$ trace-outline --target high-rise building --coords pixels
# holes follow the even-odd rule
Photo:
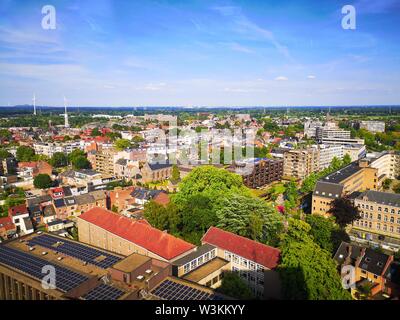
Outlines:
[[[306,149],[297,149],[289,150],[284,153],[284,163],[283,176],[288,178],[303,179],[312,173],[319,171],[319,150],[315,148],[310,148]]]

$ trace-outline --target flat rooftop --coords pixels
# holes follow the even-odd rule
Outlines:
[[[225,266],[225,265],[229,264],[229,262],[225,260],[218,257],[197,268],[184,276],[183,279],[190,281],[196,282],[196,283],[200,281],[209,275]]]
[[[152,260],[150,258],[142,255],[136,254],[135,253],[116,263],[112,268],[115,269],[119,270],[123,272],[131,272],[139,267],[145,263]]]

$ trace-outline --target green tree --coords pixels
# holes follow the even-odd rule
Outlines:
[[[35,151],[31,147],[25,146],[21,146],[17,148],[16,155],[17,160],[21,162],[25,162],[34,161],[35,157]]]
[[[92,138],[93,137],[100,136],[102,135],[99,129],[98,128],[94,128],[91,133]]]
[[[87,156],[79,156],[75,158],[73,158],[72,162],[73,168],[77,170],[84,169],[89,169],[91,168],[91,164],[87,158],[85,157]]]
[[[279,235],[282,231],[283,227],[283,217],[270,205],[260,199],[236,194],[222,200],[222,205],[217,211],[218,222],[217,226],[227,231],[264,243],[274,246],[279,242]]]
[[[52,186],[52,182],[51,177],[47,174],[38,174],[34,179],[33,183],[35,187],[35,188],[42,189],[46,189],[51,187]]]
[[[86,156],[85,152],[79,149],[76,149],[74,150],[70,153],[68,155],[68,160],[71,164],[76,158],[83,156],[84,157]]]
[[[317,244],[323,249],[327,250],[332,254],[334,254],[342,241],[350,241],[347,233],[340,229],[340,227],[335,223],[334,218],[326,218],[322,216],[318,215],[307,215],[305,220],[311,227],[310,234],[314,239]]]
[[[289,225],[281,247],[281,262],[278,268],[281,277],[283,292],[286,299],[301,300],[346,300],[350,299],[350,294],[342,287],[340,277],[336,269],[336,265],[329,252],[321,248],[318,244],[314,242],[310,232],[311,228],[309,224],[300,220],[290,218],[288,221]]]
[[[391,185],[393,180],[388,178],[383,181],[382,186],[384,190],[388,190],[389,189]]]
[[[396,193],[400,193],[400,183],[398,183],[393,187],[393,191]]]
[[[351,157],[348,153],[346,153],[343,158],[342,161],[342,165],[345,166],[349,165],[352,162]]]
[[[8,152],[8,151],[2,148],[0,150],[0,159],[5,159],[13,156],[12,155],[12,154]]]
[[[171,181],[174,183],[178,182],[180,179],[180,172],[178,167],[175,163],[172,168]]]
[[[251,300],[255,298],[251,291],[249,287],[240,277],[238,273],[225,271],[223,274],[221,285],[217,290],[217,292],[221,293],[229,297],[241,300]]]
[[[0,129],[0,139],[4,139],[9,140],[13,137],[12,136],[11,132],[7,129]]]
[[[346,198],[339,198],[333,200],[331,204],[331,208],[327,211],[335,218],[337,224],[342,228],[344,228],[348,225],[357,220],[361,218],[358,208],[354,206],[352,202]]]
[[[132,146],[131,142],[127,139],[119,139],[115,141],[114,145],[116,149],[121,151]]]
[[[68,157],[62,152],[55,152],[49,162],[54,167],[58,167],[56,168],[67,166],[68,164]]]
[[[159,204],[152,200],[145,204],[144,209],[144,216],[149,223],[154,227],[160,230],[167,230],[171,233],[176,233],[178,224],[180,219],[179,219],[177,207],[171,202],[166,206]]]

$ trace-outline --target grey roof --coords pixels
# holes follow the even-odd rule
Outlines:
[[[37,205],[39,205],[41,203],[51,201],[52,199],[50,195],[42,195],[44,196],[39,196],[34,198],[28,199],[27,200],[27,206],[30,207]]]
[[[380,192],[372,190],[368,190],[360,194],[357,198],[357,199],[370,201],[379,204],[400,207],[400,194],[388,193],[384,192]]]
[[[56,215],[56,213],[53,206],[51,205],[49,205],[45,207],[44,210],[44,215],[45,217],[54,216]]]
[[[25,228],[28,230],[32,230],[33,228],[32,222],[30,218],[28,217],[23,219],[24,220]]]
[[[357,259],[357,258],[361,256],[362,251],[362,247],[361,247],[357,245],[351,244],[344,242],[342,242],[336,252],[334,256],[334,260],[341,266],[349,255],[350,252],[350,264],[354,266]]]
[[[40,205],[38,204],[34,204],[36,205],[29,206],[28,209],[31,214],[41,213],[39,212],[41,212]]]
[[[64,186],[62,187],[64,195],[65,196],[72,196],[71,188],[68,186]]]
[[[361,170],[361,167],[359,166],[357,161],[356,161],[341,169],[340,169],[333,173],[321,179],[320,181],[330,182],[335,183],[339,183],[345,179],[353,175],[357,172]]]
[[[60,219],[56,219],[46,224],[49,226],[57,225],[59,224],[63,224],[64,222]]]
[[[151,190],[143,188],[135,188],[134,191],[132,191],[130,195],[135,198],[139,199],[150,200],[152,199],[159,194],[164,192],[166,191],[160,190]]]
[[[215,246],[206,243],[206,244],[203,245],[198,247],[197,248],[196,250],[173,262],[173,265],[180,266],[181,266],[199,257],[212,250],[216,248]]]
[[[317,183],[313,193],[313,195],[329,198],[333,199],[340,198],[342,194],[343,190],[344,187],[342,185],[335,183],[325,182],[321,181],[317,181]]]
[[[102,190],[98,190],[90,192],[90,196],[91,195],[94,197],[95,201],[100,200],[106,199],[107,197],[106,193]]]
[[[153,169],[153,171],[167,168],[172,167],[172,163],[171,165],[168,161],[165,163],[148,163],[149,166],[152,171]]]
[[[81,170],[77,170],[76,172],[87,175],[92,176],[99,174],[100,173],[96,171],[91,169],[79,169]]]
[[[385,271],[385,267],[387,262],[389,258],[389,256],[383,253],[381,253],[369,248],[366,248],[365,253],[363,257],[360,262],[359,267],[362,269],[372,273],[376,275],[381,275]]]
[[[78,205],[82,205],[86,204],[93,203],[95,202],[95,198],[90,194],[84,194],[76,196],[75,195],[75,200]]]
[[[118,159],[116,162],[116,164],[124,166],[128,165],[127,164],[128,160],[124,159]]]

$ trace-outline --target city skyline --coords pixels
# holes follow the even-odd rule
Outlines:
[[[86,1],[83,5],[77,1],[53,1],[57,19],[55,30],[42,30],[42,4],[37,1],[25,1],[23,6],[15,0],[0,0],[0,13],[3,17],[0,26],[0,106],[31,104],[33,94],[36,94],[36,105],[62,106],[62,95],[68,96],[70,106],[260,106],[378,105],[400,104],[399,82],[400,60],[397,54],[400,37],[396,31],[396,22],[400,14],[398,1],[387,0],[374,3],[362,0],[353,3],[356,10],[357,26],[355,30],[344,30],[341,25],[343,2],[318,3],[311,1],[287,1],[276,3],[233,1],[149,1],[138,3],[119,1]]]

